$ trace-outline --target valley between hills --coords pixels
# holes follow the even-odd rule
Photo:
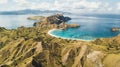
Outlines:
[[[89,41],[71,40],[59,38],[56,38],[48,34],[48,31],[52,29],[60,29],[64,30],[67,28],[72,27],[72,28],[76,27],[80,27],[80,25],[74,24],[66,24],[65,22],[71,19],[72,18],[66,17],[64,17],[64,16],[60,14],[55,14],[57,15],[54,15],[46,17],[39,17],[27,18],[30,19],[37,19],[35,18],[42,20],[42,21],[34,23],[33,27],[22,27],[24,26],[19,27],[16,29],[11,29],[11,30],[1,27],[0,28],[0,67],[120,67],[120,35],[110,38],[103,38],[97,39],[93,41]]]

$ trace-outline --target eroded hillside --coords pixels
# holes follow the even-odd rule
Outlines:
[[[35,23],[35,27],[20,27],[16,29],[12,30],[9,30],[1,27],[0,30],[0,67],[119,67],[120,65],[120,43],[119,38],[120,36],[118,36],[111,38],[97,39],[94,41],[89,42],[73,40],[69,40],[58,38],[53,37],[47,34],[49,30],[54,28],[58,28],[59,24],[54,23],[57,21],[60,23],[63,23],[63,21],[58,21],[58,17],[57,20],[53,21],[53,15],[51,19],[49,15],[50,22],[49,20],[45,21],[47,22],[40,21],[42,22]],[[61,20],[60,17],[59,20]],[[60,29],[62,26],[61,24],[61,26]],[[54,18],[56,18],[55,16]],[[51,20],[52,22],[51,24]],[[37,26],[36,24],[38,24]]]

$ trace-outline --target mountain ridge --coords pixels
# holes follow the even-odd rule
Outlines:
[[[66,12],[55,10],[43,10],[31,9],[23,9],[25,10],[20,10],[8,11],[0,11],[0,15],[22,15],[35,14],[48,13],[57,13],[68,14],[72,14],[70,12]]]

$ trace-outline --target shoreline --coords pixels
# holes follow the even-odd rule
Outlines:
[[[97,39],[106,39],[107,38],[107,39],[115,37],[120,36],[120,34],[117,35],[112,37],[107,37],[96,38],[92,40],[87,40],[75,38],[69,38],[58,36],[55,35],[50,32],[53,32],[55,30],[61,30],[59,29],[52,29],[48,31],[48,34],[53,37],[64,39],[70,40],[74,40],[85,41],[90,42],[91,41],[95,41]]]
[[[65,39],[70,40],[74,40],[85,41],[90,42],[91,41],[95,41],[93,40],[87,40],[74,38],[69,38],[57,36],[52,34],[51,32],[53,32],[55,30],[61,30],[59,29],[52,29],[48,31],[48,34],[53,37]]]

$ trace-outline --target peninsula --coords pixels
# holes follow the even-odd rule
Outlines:
[[[110,38],[105,38],[97,39],[93,41],[88,42],[84,41],[76,40],[70,40],[58,38],[53,37],[47,34],[49,30],[54,29],[65,29],[71,27],[75,28],[80,26],[76,24],[67,24],[65,23],[71,19],[72,18],[66,17],[65,17],[61,14],[57,14],[55,15],[54,15],[46,17],[34,17],[33,19],[36,20],[36,18],[41,21],[39,22],[35,22],[33,26],[34,27],[19,27],[16,29],[9,30],[2,27],[0,27],[0,67],[119,67],[120,65],[120,35]],[[30,19],[32,20],[32,18],[28,18]]]

